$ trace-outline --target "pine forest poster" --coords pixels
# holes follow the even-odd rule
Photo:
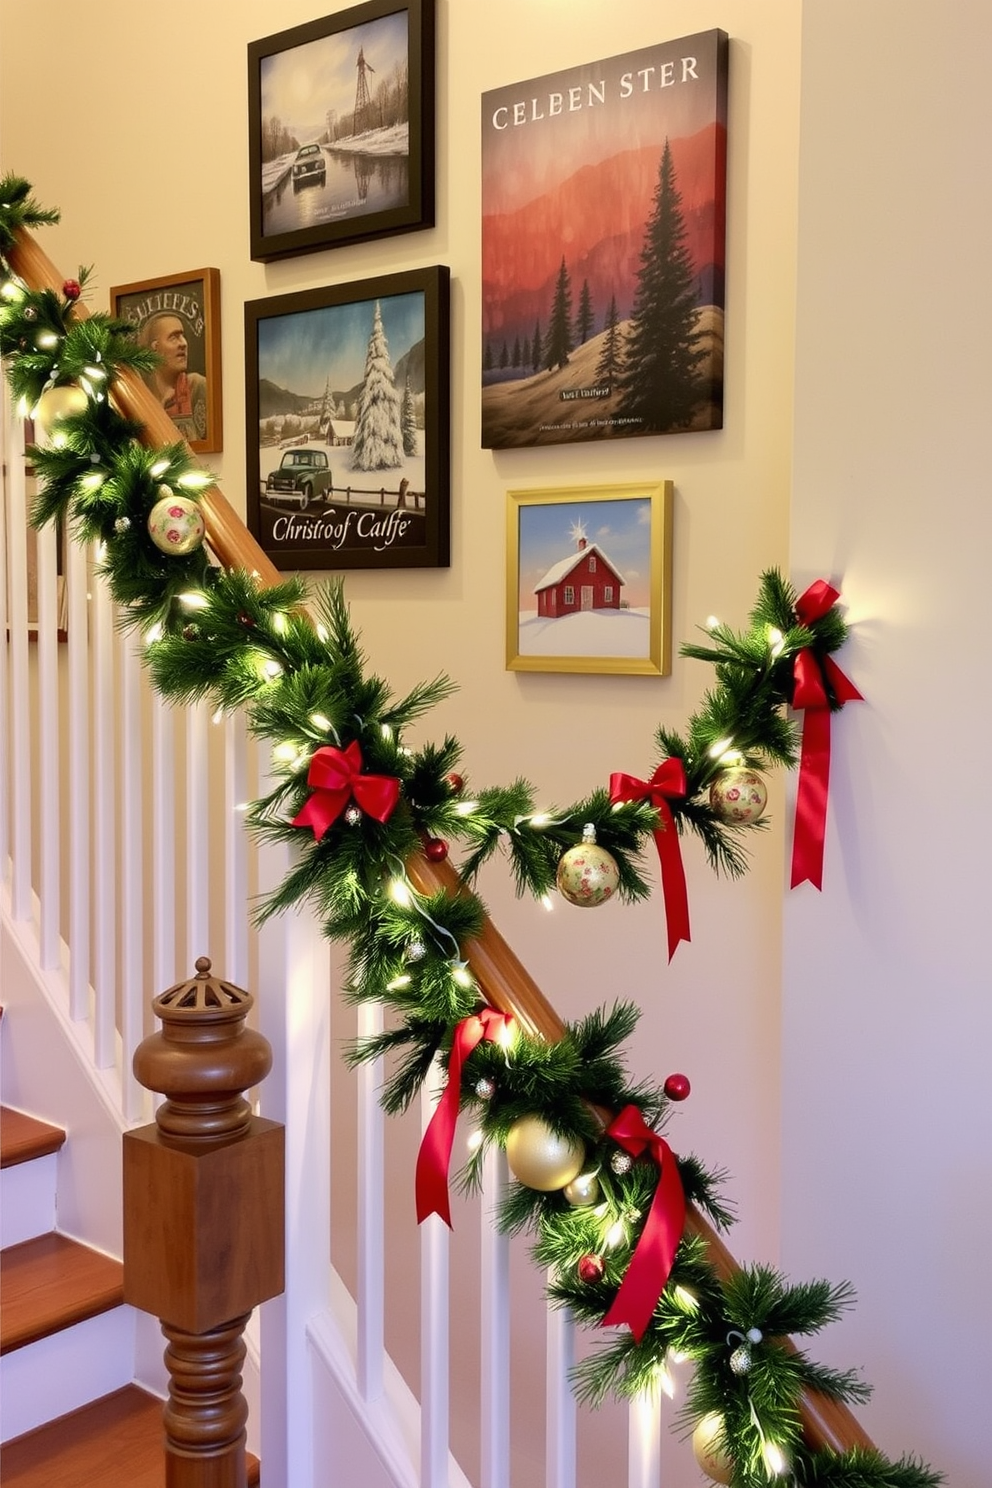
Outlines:
[[[721,428],[722,422],[726,166],[727,36],[713,30],[491,91],[483,96],[483,228],[482,447],[507,448]]]

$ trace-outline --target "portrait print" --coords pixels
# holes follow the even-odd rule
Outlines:
[[[139,345],[152,349],[160,359],[158,367],[143,376],[147,387],[195,452],[212,452],[222,450],[220,368],[219,271],[211,268],[111,288],[111,312],[135,328]]]

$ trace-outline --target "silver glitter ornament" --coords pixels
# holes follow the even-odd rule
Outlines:
[[[632,1166],[633,1161],[629,1153],[622,1151],[617,1151],[610,1157],[610,1165],[612,1172],[618,1176],[622,1176],[629,1172]]]
[[[360,822],[362,814],[360,808],[355,805],[348,806],[344,813],[344,819],[347,825],[354,826]]]
[[[405,950],[405,956],[408,962],[418,962],[423,959],[426,954],[426,948],[423,942],[418,939],[409,943]]]
[[[122,534],[129,530],[131,526],[131,521],[129,517],[125,516],[119,516],[114,523],[114,529],[117,534]]]
[[[748,1373],[752,1366],[752,1359],[750,1347],[745,1343],[732,1350],[729,1361],[729,1367],[735,1375],[739,1376]]]
[[[494,1080],[488,1077],[481,1077],[477,1082],[475,1086],[475,1092],[479,1099],[486,1101],[491,1100],[496,1090],[496,1085]]]

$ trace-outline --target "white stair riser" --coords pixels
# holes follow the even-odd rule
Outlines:
[[[134,1375],[135,1335],[135,1311],[123,1305],[4,1355],[0,1363],[0,1441],[7,1441],[131,1382]]]
[[[57,1155],[50,1154],[0,1170],[0,1247],[6,1248],[45,1233],[55,1228]]]

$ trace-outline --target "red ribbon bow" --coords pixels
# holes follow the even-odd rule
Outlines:
[[[689,915],[686,883],[678,834],[668,799],[684,798],[688,787],[682,759],[668,758],[661,763],[647,782],[623,773],[612,773],[610,780],[610,801],[615,802],[646,799],[659,813],[659,823],[653,834],[660,861],[667,922],[669,962],[681,940],[690,941]]]
[[[822,890],[823,858],[829,785],[831,734],[829,685],[838,704],[862,699],[862,695],[828,655],[820,659],[807,647],[794,658],[794,689],[792,707],[804,711],[801,757],[797,794],[791,877],[791,888],[807,880]],[[796,613],[801,624],[809,626],[824,616],[839,598],[839,592],[824,580],[817,580],[796,601]]]
[[[452,1228],[447,1180],[460,1100],[462,1063],[482,1041],[499,1041],[502,1030],[512,1027],[513,1016],[486,1007],[462,1020],[456,1026],[449,1060],[447,1085],[433,1113],[423,1136],[417,1159],[415,1183],[417,1219],[419,1223],[435,1212]]]
[[[361,810],[383,824],[390,817],[399,799],[401,782],[395,778],[362,773],[362,756],[358,741],[352,741],[344,750],[331,746],[323,746],[317,749],[311,759],[307,781],[313,793],[293,821],[292,826],[311,826],[316,840],[320,840],[339,816],[352,796]]]
[[[639,1108],[632,1104],[625,1107],[607,1129],[607,1135],[635,1158],[648,1151],[660,1170],[658,1182],[645,1224],[617,1294],[602,1322],[602,1327],[628,1323],[637,1343],[643,1337],[669,1277],[685,1224],[685,1198],[676,1160],[667,1142],[646,1124]]]

